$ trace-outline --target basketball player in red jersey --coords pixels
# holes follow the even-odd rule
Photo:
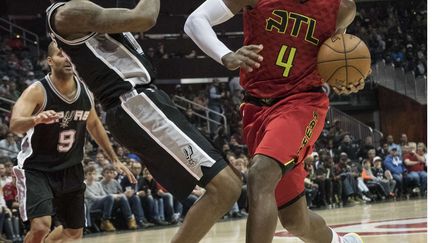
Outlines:
[[[323,128],[329,103],[328,97],[322,90],[322,81],[317,72],[317,54],[321,44],[335,33],[343,33],[355,17],[356,8],[353,0],[208,0],[190,15],[185,25],[185,31],[204,52],[221,64],[231,70],[240,69],[241,84],[246,91],[245,102],[240,108],[243,119],[244,138],[253,157],[248,176],[249,215],[247,223],[246,243],[267,243],[272,241],[278,215],[282,224],[288,231],[306,242],[354,242],[363,242],[357,234],[351,233],[341,237],[333,230],[327,226],[323,218],[307,209],[304,193],[304,180],[306,173],[303,167],[303,159],[312,152],[314,143],[318,138]],[[244,10],[244,46],[235,52],[226,47],[217,37],[212,27],[228,20],[242,9]],[[334,88],[337,93],[349,94],[363,88],[365,82],[362,80],[351,86]]]

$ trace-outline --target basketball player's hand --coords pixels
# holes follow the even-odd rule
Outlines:
[[[39,124],[48,124],[53,123],[59,118],[56,112],[52,110],[48,110],[40,113],[33,117],[34,121],[36,125]]]
[[[135,177],[132,173],[124,164],[119,161],[113,161],[113,165],[116,170],[121,174],[127,177],[132,184],[136,184],[137,182],[136,178]]]
[[[263,57],[259,53],[263,49],[263,45],[247,45],[249,46],[244,46],[239,49],[234,53],[232,52],[222,57],[222,62],[227,69],[231,70],[235,70],[239,68],[251,73],[254,69],[258,69],[261,65],[260,63],[263,61]]]
[[[346,87],[340,86],[342,87],[332,87],[335,93],[339,95],[347,95],[352,93],[356,93],[364,88],[365,84],[365,79],[362,79],[358,81],[350,84]],[[370,69],[370,70],[367,76],[368,76],[372,73],[372,69]]]

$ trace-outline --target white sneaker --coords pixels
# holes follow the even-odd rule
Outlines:
[[[366,202],[370,202],[372,200],[370,198],[364,195],[362,196],[362,200]]]
[[[347,234],[346,234],[342,237],[343,243],[363,243],[363,240],[362,239],[358,234],[354,233],[349,233]]]

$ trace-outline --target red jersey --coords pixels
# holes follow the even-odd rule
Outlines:
[[[336,21],[341,0],[310,0],[302,4],[297,0],[259,0],[253,9],[245,10],[243,19],[244,25],[244,45],[257,44],[263,44],[264,48],[260,53],[264,58],[260,68],[250,73],[244,71],[240,71],[241,84],[248,93],[254,96],[262,98],[277,98],[308,90],[322,85],[322,80],[317,71],[317,55],[321,44],[336,32]]]

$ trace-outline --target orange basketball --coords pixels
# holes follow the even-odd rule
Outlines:
[[[365,79],[368,75],[371,67],[371,58],[369,50],[365,43],[356,36],[348,34],[337,34],[324,42],[320,48],[317,59],[318,70],[325,83],[326,82],[333,87],[346,87],[351,84],[357,84],[361,79]]]

